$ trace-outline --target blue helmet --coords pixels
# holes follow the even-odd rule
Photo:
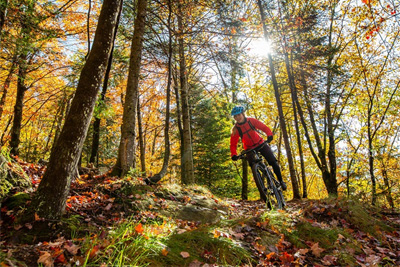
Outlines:
[[[240,106],[237,106],[233,108],[231,112],[232,117],[233,116],[243,113],[245,111],[244,107]]]

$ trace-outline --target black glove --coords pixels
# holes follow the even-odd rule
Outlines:
[[[269,143],[273,140],[273,136],[268,136],[267,141],[267,143]]]
[[[233,161],[236,161],[240,158],[236,155],[234,155],[231,157]]]

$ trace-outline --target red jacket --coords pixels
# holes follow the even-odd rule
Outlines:
[[[243,135],[242,139],[243,147],[245,150],[254,148],[263,143],[264,139],[260,136],[258,132],[252,129],[248,122],[249,120],[253,126],[258,130],[262,131],[268,136],[274,136],[270,128],[260,121],[256,119],[252,118],[245,118],[245,122],[240,124],[236,123],[232,130],[230,141],[230,146],[231,156],[237,155],[237,146],[240,136],[239,131],[235,128],[240,126]]]

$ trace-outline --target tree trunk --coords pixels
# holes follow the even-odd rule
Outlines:
[[[147,181],[150,181],[150,183],[156,183],[164,177],[167,172],[168,167],[169,163],[170,151],[170,141],[169,134],[170,122],[169,124],[170,118],[170,102],[172,75],[172,58],[173,54],[172,45],[171,17],[172,13],[172,7],[171,2],[172,1],[168,0],[168,7],[169,11],[168,16],[168,29],[169,33],[168,52],[168,71],[167,84],[166,112],[165,122],[164,135],[164,156],[163,165],[161,171],[157,174],[149,178]]]
[[[175,97],[176,101],[177,125],[179,132],[179,138],[181,146],[180,147],[180,152],[183,156],[185,148],[184,150],[183,134],[182,117],[181,105],[180,102],[180,98],[179,89],[177,85],[178,84],[177,80],[174,75],[174,87]],[[183,163],[183,159],[181,156],[181,167],[180,165],[181,176],[182,178],[182,173],[185,173],[185,171]]]
[[[327,154],[329,162],[329,170],[330,174],[329,178],[327,182],[327,189],[329,194],[334,196],[338,195],[337,187],[336,168],[337,168],[336,159],[335,137],[334,135],[335,127],[333,127],[333,118],[331,108],[331,90],[333,77],[333,73],[332,66],[334,58],[334,54],[329,54],[327,61],[327,79],[325,99],[325,109],[326,123],[328,139],[328,149]],[[328,47],[329,49],[333,48],[332,41],[333,23],[336,10],[335,9],[337,5],[333,4],[331,18],[330,23],[330,27],[328,39]]]
[[[182,106],[183,137],[183,146],[184,150],[181,156],[181,160],[184,171],[181,174],[181,180],[183,184],[191,184],[195,183],[194,178],[193,155],[192,147],[191,132],[190,120],[189,99],[189,92],[187,80],[186,65],[184,49],[183,26],[183,17],[182,6],[181,1],[178,1],[178,28],[180,33],[178,37],[178,41],[180,73],[180,87]]]
[[[2,147],[6,141],[5,142],[4,138],[7,134],[7,131],[10,125],[13,118],[13,116],[10,116],[10,117],[2,134],[0,139],[1,143],[0,143]]]
[[[388,175],[388,173],[385,165],[382,159],[382,176],[384,180],[384,183],[386,188],[385,193],[386,198],[392,210],[396,209],[395,208],[394,201],[392,196],[392,192],[390,182]]]
[[[301,139],[302,134],[300,133],[299,122],[297,103],[298,103],[297,87],[295,83],[294,73],[293,66],[293,59],[291,59],[291,62],[290,67],[288,73],[289,82],[291,81],[292,86],[291,87],[292,104],[293,108],[295,125],[299,153],[300,161],[301,175],[301,179],[303,187],[302,197],[305,198],[309,197],[308,196],[307,189],[307,183],[305,169],[305,164],[304,159],[302,137]],[[289,79],[289,75],[291,76]]]
[[[284,141],[287,158],[288,162],[291,181],[293,189],[293,199],[301,199],[299,192],[298,186],[291,149],[285,121],[283,109],[280,97],[280,91],[279,93],[278,83],[276,78],[274,65],[272,57],[270,53],[268,55],[268,59],[273,86],[278,109],[280,126],[282,133]],[[257,0],[258,5],[261,17],[262,26],[263,26],[264,37],[267,42],[268,40],[268,34],[265,23],[265,19],[264,10],[262,5],[261,0]]]
[[[135,21],[134,32],[131,47],[131,52],[129,66],[129,70],[123,115],[123,119],[121,129],[121,138],[119,148],[117,161],[111,174],[123,177],[128,173],[131,168],[135,168],[136,134],[136,122],[137,106],[139,91],[139,78],[141,63],[141,56],[143,44],[147,6],[147,0],[138,0],[137,7],[137,15]]]
[[[241,196],[242,200],[248,200],[248,162],[246,159],[242,159],[242,187]]]
[[[375,205],[376,203],[377,196],[376,195],[376,179],[374,173],[374,160],[372,139],[371,128],[371,121],[370,123],[371,117],[369,113],[368,118],[368,146],[369,154],[368,152],[369,157],[368,158],[369,166],[369,170],[371,182],[372,190],[372,205]]]
[[[103,84],[101,95],[101,102],[104,102],[106,93],[107,93],[108,87],[108,83],[112,65],[113,58],[114,46],[115,41],[121,14],[122,10],[122,4],[123,2],[121,0],[121,5],[117,20],[117,27],[114,32],[113,42],[112,47],[107,65],[107,67]],[[98,163],[98,153],[100,141],[100,133],[101,119],[100,117],[96,117],[94,122],[93,125],[93,135],[92,146],[91,150],[90,163],[95,163],[97,158],[97,162],[96,166]]]
[[[28,90],[25,84],[26,72],[26,56],[21,55],[19,61],[19,66],[17,86],[17,93],[16,100],[14,108],[14,116],[13,125],[11,131],[11,135],[10,146],[11,150],[10,153],[14,155],[19,155],[19,150],[20,136],[22,120],[23,110],[23,104],[25,92]]]
[[[92,116],[98,93],[112,46],[112,41],[116,27],[118,14],[121,6],[120,4],[122,0],[104,0],[99,18],[92,49],[87,61],[82,70],[74,98],[72,102],[71,107],[60,135],[51,154],[47,169],[39,186],[33,200],[29,210],[31,214],[36,213],[39,217],[47,219],[59,219],[65,210],[66,202],[70,189],[71,177],[77,165],[82,148]]]
[[[4,82],[3,88],[3,92],[0,101],[0,121],[3,113],[5,102],[7,97],[8,91],[10,85],[11,79],[13,75],[16,68],[17,64],[16,65],[17,57],[15,53],[12,60],[10,69],[6,79]]]
[[[312,148],[311,140],[308,134],[306,134],[310,149],[319,168],[321,170],[323,181],[327,190],[328,194],[333,196],[337,196],[337,187],[336,176],[332,176],[328,167],[328,163],[326,159],[326,149],[322,145],[321,139],[320,139],[318,130],[313,113],[314,114],[310,100],[310,96],[308,94],[307,86],[305,80],[304,74],[302,71],[301,77],[303,86],[304,94],[304,99],[305,97],[308,112],[315,140],[317,144],[318,152],[318,157]],[[306,128],[305,120],[302,120],[303,127]],[[298,103],[298,107],[300,106]]]
[[[329,145],[328,146],[328,151],[327,155],[329,160],[329,166],[330,176],[328,182],[327,188],[330,195],[337,196],[338,194],[337,187],[336,170],[337,166],[336,161],[336,155],[335,140],[333,122],[333,118],[331,112],[331,89],[332,71],[328,68],[327,88],[325,98],[325,110],[327,122],[328,140]],[[328,59],[328,65],[332,64],[333,57]]]
[[[8,0],[2,0],[0,3],[0,31],[1,35],[3,32],[3,28],[5,21],[5,16],[7,8],[8,2]],[[0,43],[1,41],[1,37],[2,37],[0,34]]]
[[[301,174],[301,179],[303,188],[302,192],[302,196],[303,198],[307,198],[308,197],[307,188],[307,184],[305,170],[305,166],[303,150],[302,146],[301,135],[299,127],[299,123],[298,121],[296,104],[294,102],[293,104],[294,114],[295,126],[296,130],[297,140],[298,147],[300,160]]]
[[[145,151],[145,137],[143,132],[142,117],[140,109],[140,100],[139,98],[137,110],[138,124],[139,142],[140,155],[141,171],[144,177],[145,175],[146,177],[146,170]]]
[[[298,122],[296,104],[296,100],[297,94],[294,93],[297,91],[295,82],[289,61],[289,57],[287,52],[285,52],[285,64],[287,72],[289,84],[290,92],[291,90],[292,103],[294,115],[294,120],[298,146],[301,166],[301,175],[303,187],[303,197],[307,197],[306,183],[305,172],[304,161],[303,157],[301,140],[299,126],[298,127]],[[299,199],[301,199],[299,187],[298,189],[298,184],[296,181],[296,187],[293,187],[294,194],[294,198]]]
[[[66,108],[67,104],[67,99],[66,101],[67,96],[64,95],[60,101],[58,103],[58,109],[55,115],[55,116],[52,127],[51,126],[49,137],[43,150],[44,153],[47,153],[49,151],[50,143],[52,140],[51,138],[53,130],[54,128],[54,140],[56,140],[56,138],[58,138],[60,130],[64,116],[64,112]],[[53,141],[53,145],[55,142],[55,141]]]
[[[93,133],[92,140],[91,153],[89,162],[94,164],[98,158],[98,154],[100,142],[100,133],[101,119],[100,117],[96,117],[93,123]],[[113,45],[108,62],[104,80],[100,98],[100,102],[104,102],[106,93],[108,88],[108,83],[112,62],[112,57],[114,45]],[[114,39],[115,41],[115,37],[114,35]]]

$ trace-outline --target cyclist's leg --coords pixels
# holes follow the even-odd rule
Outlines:
[[[272,167],[275,174],[282,186],[282,190],[286,190],[286,185],[282,178],[282,176],[279,164],[271,149],[268,145],[264,145],[261,149],[260,151],[261,153],[267,161],[270,166]]]
[[[255,157],[253,153],[248,153],[247,155],[246,153],[246,158],[248,162],[250,167],[252,166],[255,160]]]

